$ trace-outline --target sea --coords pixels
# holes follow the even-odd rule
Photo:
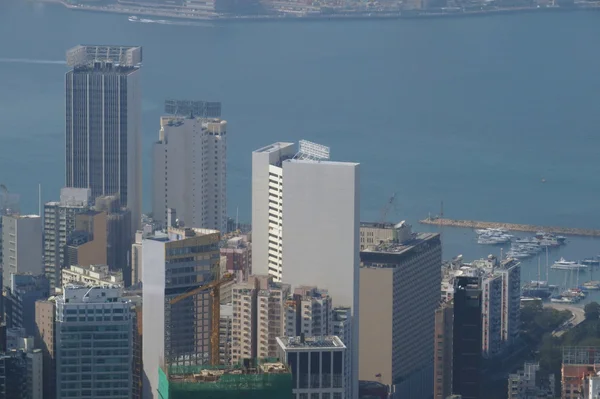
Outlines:
[[[65,51],[76,44],[119,44],[143,46],[144,209],[151,210],[150,148],[157,135],[165,98],[221,101],[228,126],[228,212],[242,222],[251,221],[251,151],[276,141],[311,140],[331,147],[332,160],[361,162],[361,219],[365,221],[408,221],[416,231],[437,231],[436,227],[419,225],[418,220],[442,212],[448,218],[600,229],[600,51],[596,40],[600,35],[600,12],[535,13],[477,17],[400,20],[198,23],[183,25],[132,23],[126,15],[73,11],[58,5],[19,0],[1,0],[0,11],[0,183],[21,196],[21,211],[38,213],[38,183],[42,188],[42,201],[56,200],[64,183],[64,97]],[[461,254],[468,260],[493,254],[499,256],[501,247],[476,245],[474,231],[467,229],[443,228],[444,259]],[[561,257],[574,260],[600,255],[600,239],[570,236],[567,245],[550,253],[550,263]],[[523,262],[523,281],[538,278],[537,259]],[[550,282],[563,282],[564,272],[550,271]],[[581,281],[594,277],[582,272]],[[395,193],[393,205],[386,205]]]

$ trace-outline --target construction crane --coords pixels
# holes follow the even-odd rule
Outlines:
[[[379,223],[383,228],[384,224],[385,226],[386,218],[391,208],[395,203],[397,193],[393,193],[393,194],[388,201],[381,211]]]
[[[211,341],[211,350],[210,357],[211,365],[219,365],[220,358],[219,353],[220,317],[220,287],[224,284],[234,280],[234,275],[230,273],[225,273],[222,277],[199,287],[183,293],[171,299],[169,304],[174,305],[185,299],[199,294],[205,291],[209,291],[212,298],[211,323],[212,325],[210,343]]]

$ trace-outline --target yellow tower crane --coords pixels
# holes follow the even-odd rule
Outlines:
[[[229,273],[225,273],[222,277],[199,287],[183,293],[182,294],[171,299],[169,304],[173,305],[187,298],[197,295],[202,292],[209,291],[212,299],[211,321],[212,325],[210,343],[211,341],[211,350],[210,357],[211,365],[219,365],[220,358],[219,353],[220,317],[220,287],[224,284],[233,280],[234,278],[233,274]]]

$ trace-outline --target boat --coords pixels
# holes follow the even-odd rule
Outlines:
[[[550,300],[554,303],[573,303],[577,302],[574,298],[568,297],[564,297],[559,295],[559,296],[552,297]]]
[[[590,266],[596,266],[600,265],[600,260],[592,258],[586,258],[579,262],[582,264]]]
[[[585,270],[589,267],[586,265],[582,264],[572,261],[568,261],[561,257],[559,260],[554,263],[551,267],[552,269],[567,270],[576,270],[580,271]]]
[[[138,22],[139,20],[137,16],[129,16],[128,19],[131,22]]]

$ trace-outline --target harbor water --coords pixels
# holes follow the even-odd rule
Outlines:
[[[58,6],[18,0],[0,1],[0,182],[21,195],[23,211],[37,213],[37,186],[42,183],[44,201],[55,200],[64,181],[64,57],[67,48],[79,44],[138,44],[143,46],[144,209],[150,210],[150,147],[157,137],[163,101],[167,98],[223,101],[223,117],[229,121],[228,162],[228,213],[250,221],[250,151],[275,141],[311,140],[330,146],[333,159],[361,162],[361,219],[375,221],[391,195],[397,193],[396,205],[387,213],[387,220],[406,220],[422,231],[437,231],[437,226],[416,225],[418,220],[439,212],[441,200],[447,218],[600,229],[600,113],[596,111],[600,100],[600,54],[590,38],[600,37],[600,13],[580,12],[401,21],[341,21],[204,24],[200,26],[131,23],[125,15],[76,12]],[[499,247],[477,245],[474,231],[467,229],[443,228],[444,258],[463,254],[466,260],[499,253]],[[599,239],[570,237],[568,244],[550,254],[551,263],[561,256],[573,261],[600,254]],[[523,280],[537,278],[537,259],[523,261]],[[550,271],[550,282],[562,281],[563,271]]]

